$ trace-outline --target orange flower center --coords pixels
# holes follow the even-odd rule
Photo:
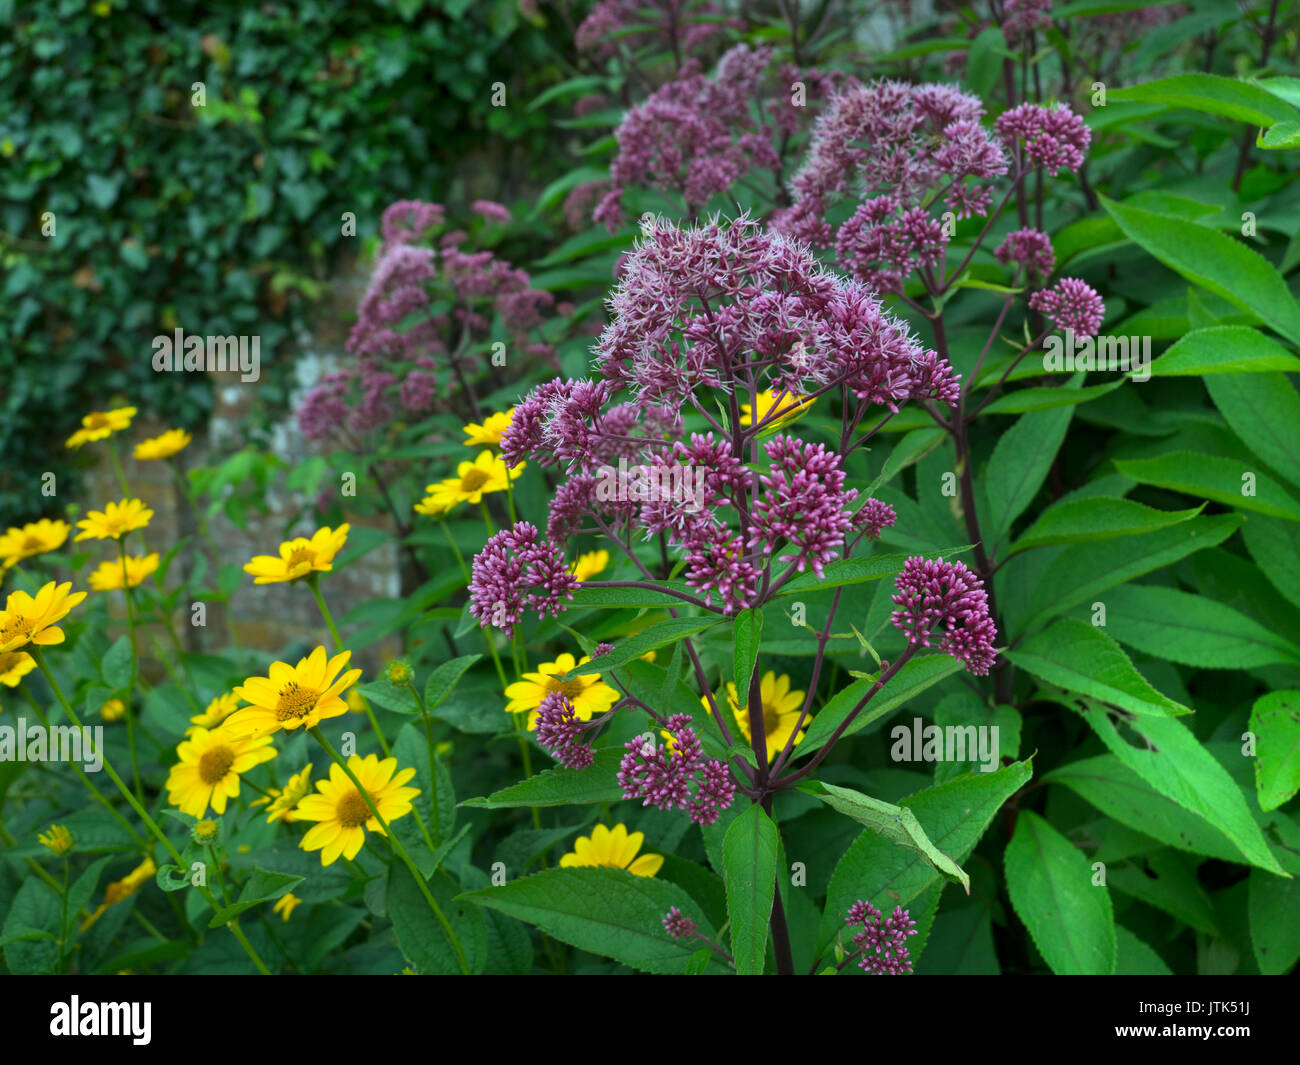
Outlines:
[[[461,479],[461,487],[463,491],[470,492],[477,491],[490,481],[491,475],[476,465],[466,472]]]
[[[111,427],[111,420],[104,413],[94,412],[85,417],[85,428],[96,430]]]
[[[549,688],[551,692],[559,692],[572,703],[584,690],[584,685],[582,677],[565,682],[552,677],[549,681]]]
[[[302,563],[314,564],[316,559],[315,551],[309,547],[305,546],[294,549],[287,560],[288,569],[292,569]]]
[[[337,817],[342,826],[349,829],[362,826],[373,816],[370,809],[361,793],[355,788],[339,800],[337,806]]]
[[[230,771],[235,759],[234,752],[228,747],[224,745],[219,745],[205,752],[199,759],[198,772],[201,780],[205,785],[213,786],[221,782]]]
[[[305,688],[294,681],[290,681],[280,691],[276,709],[277,719],[282,722],[291,719],[301,719],[310,713],[315,707],[320,695],[316,690]]]
[[[20,549],[22,553],[38,553],[44,550],[44,542],[36,536],[30,535],[25,538]]]
[[[17,614],[10,617],[0,628],[0,643],[4,643],[16,637],[20,636],[25,638],[30,636],[35,627],[35,620]]]

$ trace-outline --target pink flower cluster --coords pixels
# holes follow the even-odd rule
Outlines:
[[[1014,46],[1019,44],[1035,30],[1050,25],[1051,0],[1005,0],[1003,8],[1002,32],[1007,43]]]
[[[464,335],[483,336],[491,329],[490,314],[498,314],[515,341],[523,345],[529,332],[539,326],[554,300],[550,293],[533,289],[528,275],[488,251],[470,252],[463,249],[464,232],[444,233],[436,250],[422,243],[447,222],[443,206],[419,201],[398,201],[385,210],[380,223],[382,242],[346,348],[357,362],[328,375],[304,399],[298,411],[298,425],[307,439],[319,439],[341,429],[360,435],[385,426],[401,413],[419,415],[431,409],[437,396],[439,359],[445,364]],[[477,200],[471,209],[485,217],[503,221],[510,217],[504,206]],[[548,345],[524,345],[530,356],[550,356]],[[450,310],[436,310],[439,304],[450,304]]]
[[[1048,108],[1026,102],[1000,115],[995,123],[995,132],[1007,147],[1014,147],[1019,140],[1023,145],[1024,155],[1030,164],[1044,167],[1049,174],[1055,175],[1062,169],[1076,171],[1082,166],[1085,153],[1091,142],[1091,132],[1082,119],[1067,106]]]
[[[964,564],[915,556],[907,559],[897,579],[893,601],[898,608],[891,615],[892,624],[907,636],[909,643],[930,647],[932,634],[937,628],[942,632],[940,650],[964,663],[969,672],[978,676],[987,675],[995,659],[996,627],[990,615],[987,594],[979,577]]]
[[[1022,228],[1007,235],[994,251],[995,259],[1004,264],[1012,263],[1032,269],[1045,276],[1050,274],[1055,263],[1055,257],[1050,238],[1040,230],[1029,228]]]
[[[950,209],[957,218],[986,214],[992,197],[986,181],[1007,173],[1007,162],[1000,146],[979,123],[984,111],[979,99],[952,86],[933,84],[913,86],[893,81],[881,81],[868,85],[852,84],[832,99],[816,124],[804,163],[792,181],[793,206],[776,214],[773,223],[778,229],[820,247],[835,247],[842,268],[879,291],[897,291],[911,271],[937,263],[948,241],[948,232],[936,218],[941,210]],[[861,201],[853,216],[836,231],[826,217],[837,202],[848,195]],[[926,201],[932,190],[940,195]]]
[[[491,537],[474,559],[469,594],[469,610],[483,628],[490,624],[502,629],[510,638],[527,608],[542,617],[557,616],[565,610],[578,583],[569,572],[563,549],[542,541],[534,525],[521,521]]]
[[[678,907],[672,907],[665,916],[663,920],[663,927],[668,934],[675,939],[692,938],[696,935],[698,927],[694,921],[682,914]]]
[[[772,55],[772,49],[738,45],[721,58],[714,79],[694,71],[664,85],[627,113],[616,134],[620,150],[609,168],[612,186],[593,216],[612,232],[622,223],[622,194],[627,187],[654,187],[679,192],[688,208],[701,207],[754,168],[779,169],[780,161],[774,143],[775,129],[755,120],[751,108]]]
[[[730,805],[735,795],[735,784],[725,763],[704,757],[699,738],[690,726],[691,718],[684,714],[673,714],[665,722],[666,742],[657,745],[652,738],[640,737],[629,741],[617,775],[625,799],[643,798],[643,806],[653,806],[665,810],[680,808],[689,812],[691,823],[711,826]]]
[[[861,931],[852,936],[852,941],[861,953],[857,965],[866,972],[877,975],[902,975],[913,971],[906,938],[916,934],[916,926],[908,911],[898,906],[890,917],[884,917],[882,912],[865,900],[857,900],[848,911],[844,920],[851,926],[861,926]]]
[[[590,745],[583,742],[582,737],[587,725],[576,717],[572,703],[560,692],[550,692],[539,705],[536,731],[538,743],[564,767],[572,769],[587,769],[594,763],[594,753]]]
[[[1073,278],[1062,278],[1051,288],[1036,292],[1030,297],[1029,307],[1046,315],[1056,329],[1072,331],[1078,337],[1096,337],[1106,309],[1099,294],[1090,286],[1081,280]]]

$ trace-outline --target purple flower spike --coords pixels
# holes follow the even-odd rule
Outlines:
[[[572,703],[560,692],[551,692],[539,706],[537,724],[537,741],[558,762],[566,768],[582,770],[590,767],[594,760],[594,752],[590,746],[582,742],[584,723],[577,718]]]
[[[691,938],[697,933],[697,926],[694,921],[682,914],[679,908],[673,906],[663,918],[663,925],[668,934],[676,939]]]
[[[853,944],[862,952],[857,965],[868,973],[879,975],[902,975],[913,971],[906,941],[908,937],[916,934],[915,922],[907,911],[898,906],[888,918],[868,902],[859,899],[849,909],[845,918],[846,924],[862,926],[862,930],[852,937]]]
[[[644,806],[653,806],[666,810],[676,808],[687,810],[693,823],[711,826],[734,799],[735,787],[730,772],[723,762],[704,759],[698,736],[690,726],[691,717],[676,713],[668,718],[665,729],[666,741],[658,745],[652,737],[642,736],[629,741],[617,777],[625,798],[642,798]],[[697,783],[696,772],[702,773],[703,780]]]
[[[995,659],[996,628],[989,612],[987,595],[978,576],[960,562],[948,562],[915,556],[908,559],[897,580],[897,592],[891,599],[900,608],[891,615],[891,622],[913,643],[929,647],[932,633],[938,628],[942,633],[940,650],[962,661],[970,673],[980,676],[987,675]]]

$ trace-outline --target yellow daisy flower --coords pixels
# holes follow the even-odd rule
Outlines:
[[[71,582],[60,584],[49,582],[42,587],[34,598],[19,589],[9,594],[4,610],[0,610],[0,653],[12,651],[29,644],[48,646],[62,643],[66,636],[56,624],[86,597],[86,592],[71,593]]]
[[[507,467],[504,460],[489,450],[483,450],[473,462],[467,461],[459,464],[457,476],[426,487],[429,496],[425,502],[448,510],[460,503],[479,504],[485,494],[506,490],[509,484],[520,476],[526,464],[522,463],[512,469]]]
[[[606,549],[581,554],[570,567],[570,573],[580,582],[593,579],[607,568],[609,561],[609,553]]]
[[[83,417],[81,426],[66,442],[67,447],[77,449],[86,443],[103,439],[116,432],[124,430],[129,427],[133,418],[137,411],[137,407],[124,407],[105,412],[93,412]]]
[[[576,661],[573,655],[566,653],[558,656],[555,661],[540,664],[536,673],[524,673],[521,680],[507,687],[504,694],[509,701],[505,708],[507,714],[529,711],[528,730],[536,729],[537,711],[544,699],[553,692],[562,692],[573,706],[575,715],[579,720],[590,720],[593,714],[606,712],[620,698],[619,691],[603,683],[600,673],[588,673],[566,682],[555,679],[590,661],[589,656]]]
[[[124,499],[119,503],[108,502],[104,511],[88,511],[86,519],[77,522],[77,527],[85,531],[75,536],[75,542],[90,539],[119,539],[128,532],[147,527],[154,513],[140,499]]]
[[[104,902],[81,924],[81,931],[85,931],[111,906],[134,894],[140,887],[154,878],[158,872],[152,857],[147,857],[133,871],[121,880],[110,883],[106,888]]]
[[[329,778],[316,783],[319,794],[305,796],[298,804],[297,815],[300,820],[319,822],[301,839],[300,848],[308,851],[321,850],[321,866],[330,865],[341,856],[352,860],[364,845],[366,829],[384,834],[383,827],[373,815],[364,797],[337,763],[331,764]],[[363,758],[354,754],[349,758],[348,766],[372,801],[385,822],[389,824],[412,811],[411,801],[421,790],[402,786],[415,775],[415,768],[397,770],[397,759],[390,757],[380,761],[374,753]]]
[[[283,729],[312,728],[322,720],[342,715],[349,709],[340,694],[360,678],[362,670],[354,669],[342,673],[350,659],[351,651],[345,651],[328,659],[324,646],[319,646],[294,666],[278,661],[271,664],[268,677],[249,677],[242,686],[234,688],[234,695],[248,704],[231,716],[225,725],[239,735],[264,735]]]
[[[431,493],[413,507],[415,512],[432,517],[442,517],[446,515],[454,504],[442,502],[432,493],[438,489],[439,485],[431,485],[425,490]]]
[[[470,423],[463,427],[463,431],[467,437],[463,445],[495,448],[499,450],[504,433],[511,423],[515,411],[513,407],[506,411],[489,414],[482,424]]]
[[[768,758],[769,762],[782,750],[797,724],[803,704],[805,691],[790,691],[790,677],[783,674],[778,678],[773,671],[768,671],[762,678],[760,692]],[[752,740],[748,706],[741,710],[736,685],[727,681],[726,692],[729,705],[746,740]],[[795,742],[795,747],[801,741],[808,722],[806,720]],[[701,703],[709,710],[708,699],[702,696]]]
[[[197,818],[202,817],[210,806],[217,814],[224,814],[228,799],[238,796],[240,789],[240,774],[277,756],[270,734],[258,737],[238,736],[223,728],[214,731],[198,728],[176,748],[180,762],[172,767],[166,784],[169,801],[181,811]]]
[[[187,736],[197,728],[202,728],[210,730],[216,729],[220,725],[239,708],[239,698],[231,693],[222,693],[209,702],[202,713],[190,718],[192,725],[185,730]]]
[[[302,901],[299,897],[289,892],[279,898],[273,905],[273,912],[281,915],[284,922],[288,921],[293,911]]]
[[[104,721],[109,722],[115,722],[125,717],[126,713],[126,708],[123,700],[116,698],[110,698],[104,702],[100,709],[100,714]]]
[[[764,429],[771,429],[785,424],[794,419],[814,402],[798,394],[785,393],[783,396],[773,390],[759,392],[757,396],[758,417],[756,422],[762,423],[775,411],[777,415],[776,419],[764,425]],[[751,404],[746,403],[741,405],[740,425],[745,426],[755,424]],[[781,399],[778,407],[777,401],[779,394]]]
[[[653,854],[636,855],[644,840],[644,832],[629,833],[622,822],[611,829],[603,825],[595,826],[590,837],[578,837],[575,841],[573,851],[562,856],[560,860],[560,867],[577,867],[600,866],[625,869],[636,876],[654,877],[664,862],[663,855]]]
[[[270,788],[271,799],[259,799],[252,805],[261,805],[269,802],[267,823],[278,821],[285,823],[292,823],[298,819],[295,808],[300,801],[310,793],[312,764],[309,763],[301,772],[293,775],[283,789]]]
[[[35,660],[26,652],[18,651],[0,653],[0,684],[13,688],[19,684],[24,676],[36,668]]]
[[[7,568],[26,558],[56,550],[64,544],[72,528],[66,521],[42,519],[34,523],[26,524],[20,528],[10,527],[4,535],[0,535],[0,566]]]
[[[171,429],[156,437],[137,443],[134,448],[133,457],[139,461],[162,460],[172,457],[190,444],[192,440],[191,434],[183,429]]]
[[[126,584],[132,588],[138,587],[144,580],[158,569],[160,558],[157,552],[144,556],[126,556],[124,567],[122,559],[102,562],[88,580],[90,587],[99,591],[122,590],[124,585],[124,570]]]
[[[74,842],[72,834],[65,826],[57,825],[53,825],[44,833],[38,834],[37,840],[56,856],[62,856],[70,851]]]
[[[319,528],[310,538],[299,537],[281,543],[278,557],[266,555],[256,556],[242,568],[254,577],[257,585],[295,581],[308,577],[315,573],[331,571],[334,559],[345,544],[350,526],[346,522],[333,531],[328,527]]]

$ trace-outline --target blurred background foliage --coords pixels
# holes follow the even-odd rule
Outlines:
[[[0,447],[8,459],[0,471],[0,526],[32,517],[41,472],[74,473],[75,455],[62,444],[83,413],[118,399],[191,427],[203,423],[212,395],[183,376],[152,373],[152,338],[180,327],[191,333],[260,335],[265,404],[282,407],[292,368],[285,354],[332,274],[358,255],[387,204],[407,197],[448,198],[457,181],[476,181],[475,194],[508,201],[524,184],[545,183],[563,163],[547,145],[551,116],[525,107],[493,107],[491,85],[503,82],[508,99],[533,98],[562,77],[553,45],[572,33],[512,0],[440,0],[193,3],[177,0],[61,0],[37,4],[0,0]],[[343,236],[343,212],[356,215],[356,238]]]

